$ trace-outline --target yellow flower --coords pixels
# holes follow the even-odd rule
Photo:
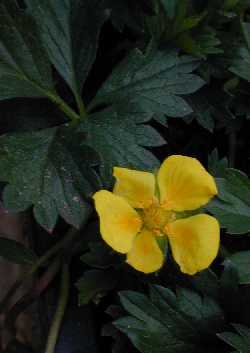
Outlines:
[[[173,257],[180,267],[181,271],[191,275],[208,267],[216,256],[219,248],[220,234],[220,228],[217,220],[212,216],[205,214],[200,214],[180,219],[180,212],[196,209],[206,204],[218,192],[213,178],[204,168],[197,159],[179,155],[174,155],[169,157],[163,162],[156,176],[152,173],[115,167],[113,175],[116,179],[113,193],[105,190],[98,191],[93,197],[95,201],[95,206],[100,218],[100,230],[104,241],[117,251],[127,255],[127,262],[136,269],[145,273],[150,273],[158,270],[163,265],[164,256],[157,242],[157,237],[167,236],[172,250]]]

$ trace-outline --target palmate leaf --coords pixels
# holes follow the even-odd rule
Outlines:
[[[170,117],[182,117],[193,111],[187,103],[180,95],[186,95],[194,92],[204,85],[204,81],[195,74],[190,74],[200,65],[198,60],[188,56],[179,57],[175,51],[168,52],[166,51],[161,51],[144,55],[140,50],[136,49],[116,67],[109,78],[104,82],[92,104],[95,105],[101,103],[112,103],[122,101],[129,101],[137,105],[142,112],[148,112],[156,114],[164,114]]]
[[[231,346],[237,350],[234,353],[238,352],[243,353],[250,353],[250,329],[247,327],[243,325],[237,324],[233,324],[233,326],[237,332],[238,333],[230,332],[224,332],[218,335],[220,338]]]
[[[198,353],[203,352],[212,352],[207,344],[202,343],[202,335],[200,329],[201,322],[205,325],[213,318],[221,315],[221,309],[215,304],[213,300],[204,302],[199,295],[187,290],[180,291],[178,297],[169,289],[157,285],[153,285],[150,291],[150,298],[140,293],[128,291],[121,292],[121,301],[123,306],[130,315],[122,318],[115,321],[115,326],[127,335],[139,351],[143,353],[173,353],[194,352]]]
[[[95,0],[25,0],[31,13],[34,17],[40,29],[43,40],[51,61],[58,71],[68,84],[77,97],[81,96],[81,90],[84,82],[95,59],[97,49],[100,30],[107,16],[103,5],[103,1]]]
[[[219,220],[221,226],[227,229],[230,234],[242,234],[250,231],[250,181],[245,174],[238,170],[228,168],[223,173],[223,177],[216,180],[219,192],[218,197],[214,198],[206,208]]]
[[[33,205],[34,207],[34,214],[38,222],[49,231],[52,231],[57,220],[59,214],[70,224],[78,228],[88,209],[88,207],[84,199],[92,190],[92,186],[88,180],[95,183],[95,176],[91,171],[89,164],[95,160],[95,154],[87,147],[79,148],[82,137],[76,135],[69,129],[61,127],[42,130],[37,132],[19,133],[8,135],[3,135],[0,139],[0,180],[8,183],[3,192],[3,199],[6,208],[16,211],[22,211]]]
[[[43,97],[49,95],[53,90],[53,86],[49,61],[45,51],[41,45],[38,32],[34,22],[23,10],[19,9],[14,0],[2,0],[0,3],[0,100],[18,97]]]
[[[215,150],[209,157],[209,170],[216,179],[216,182],[218,190],[218,194],[205,208],[212,213],[219,221],[222,228],[226,228],[229,233],[234,234],[243,234],[250,231],[250,180],[243,172],[236,169],[228,168],[228,164],[226,158],[219,160],[218,157],[218,152]]]
[[[134,105],[126,103],[123,105],[114,106],[92,115],[82,123],[78,130],[86,133],[86,138],[83,143],[94,149],[99,154],[101,163],[100,168],[100,173],[105,184],[110,185],[113,166],[128,167],[150,171],[159,166],[157,158],[149,151],[142,146],[151,147],[163,145],[165,141],[157,131],[148,125],[143,124],[152,118],[152,113],[144,113]]]

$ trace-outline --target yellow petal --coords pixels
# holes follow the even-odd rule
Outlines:
[[[114,193],[123,197],[129,202],[132,207],[137,208],[142,208],[149,207],[154,200],[155,186],[155,176],[151,173],[123,168],[114,167],[113,175],[115,176],[116,182],[114,188]]]
[[[166,209],[177,211],[194,210],[208,203],[210,199],[218,193],[214,179],[205,169],[197,159],[185,156],[173,155],[166,159],[161,166],[158,173],[158,182],[161,202]]]
[[[109,245],[115,250],[121,253],[127,253],[131,249],[133,241],[136,235],[140,231],[141,225],[141,221],[140,217],[136,211],[129,205],[125,199],[110,192],[105,190],[101,190],[94,194],[95,206],[100,219],[100,231],[103,238],[105,242]]]
[[[204,214],[201,214],[183,219],[180,219],[168,224],[166,228],[166,232],[168,236],[174,259],[179,265],[182,272],[192,275],[199,271],[208,268],[217,255],[219,247],[220,237],[220,228],[218,222],[214,217]]]
[[[158,245],[154,235],[152,232],[144,228],[141,233],[139,233],[135,239],[131,250],[127,255],[127,263],[128,263],[137,270],[146,273],[151,273],[156,271],[161,268],[163,264],[164,258],[163,254]]]

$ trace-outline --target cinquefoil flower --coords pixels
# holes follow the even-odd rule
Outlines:
[[[127,262],[136,269],[145,273],[150,273],[158,270],[163,265],[164,255],[157,242],[157,237],[166,236],[171,247],[172,253],[182,272],[189,274],[193,274],[208,267],[216,256],[219,248],[220,228],[217,220],[212,216],[205,214],[198,214],[183,218],[183,211],[195,210],[206,204],[218,192],[214,179],[204,168],[197,159],[179,155],[174,155],[169,157],[163,162],[156,176],[152,173],[115,167],[113,175],[116,179],[113,193],[105,190],[101,190],[95,193],[94,197],[96,209],[100,219],[100,231],[104,241],[116,251],[127,255]]]

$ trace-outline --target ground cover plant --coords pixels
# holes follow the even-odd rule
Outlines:
[[[1,199],[0,216],[0,352],[89,353],[135,353],[250,353],[250,183],[249,179],[250,77],[250,1],[246,0],[136,0],[0,0],[0,164]]]

